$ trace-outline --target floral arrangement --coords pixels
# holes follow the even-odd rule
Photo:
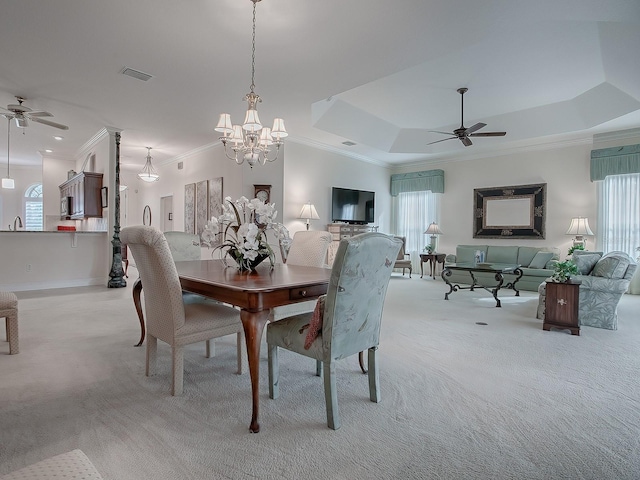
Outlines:
[[[240,271],[255,270],[257,265],[268,258],[273,268],[275,261],[275,255],[266,238],[266,230],[271,228],[275,230],[281,245],[287,251],[291,241],[288,230],[282,225],[274,222],[277,215],[274,204],[269,204],[257,198],[250,200],[243,196],[234,202],[229,196],[225,198],[223,204],[223,213],[218,218],[214,217],[207,223],[201,236],[203,245],[214,248],[212,255],[217,250],[224,251],[223,260],[230,256],[237,264]]]

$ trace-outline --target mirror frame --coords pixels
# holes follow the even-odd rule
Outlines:
[[[474,189],[473,238],[541,239],[545,239],[546,183],[538,184],[483,188]],[[488,225],[488,210],[495,201],[501,201],[500,210],[511,209],[511,214],[503,220],[493,218]],[[513,217],[526,218],[526,223],[513,224]],[[524,211],[522,200],[529,200]]]

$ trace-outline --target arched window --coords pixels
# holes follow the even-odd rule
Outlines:
[[[30,186],[26,189],[25,195],[24,206],[25,217],[24,226],[25,230],[39,231],[43,231],[43,207],[42,184],[38,183]]]

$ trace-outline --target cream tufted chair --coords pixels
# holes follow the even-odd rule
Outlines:
[[[331,233],[325,231],[298,231],[294,235],[285,263],[288,265],[295,265],[321,267],[326,266],[326,255],[328,248],[332,241]],[[308,312],[312,312],[315,306],[316,301],[303,302],[292,304],[271,309],[269,321],[274,321],[300,313]]]
[[[369,368],[368,372],[370,401],[380,402],[379,374],[377,356],[383,307],[387,288],[396,257],[401,247],[401,241],[380,233],[365,233],[341,241],[334,262],[326,296],[318,301],[318,308],[312,313],[300,314],[268,324],[267,329],[270,398],[275,399],[279,394],[278,347],[283,348],[317,360],[323,363],[326,410],[328,427],[335,430],[340,427],[336,387],[336,361],[368,349]]]
[[[150,375],[154,369],[158,338],[172,346],[172,395],[181,395],[183,388],[183,346],[190,344],[232,334],[237,334],[238,371],[242,369],[242,327],[238,310],[218,303],[204,300],[192,302],[184,301],[178,274],[166,239],[158,229],[148,226],[131,226],[123,229],[120,236],[123,242],[127,244],[131,250],[144,287],[144,302],[147,327],[146,376]]]
[[[4,317],[6,322],[6,340],[9,342],[10,354],[15,354],[19,353],[18,320],[18,300],[15,294],[11,292],[0,292],[0,318]]]

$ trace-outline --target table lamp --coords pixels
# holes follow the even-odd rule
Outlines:
[[[302,209],[298,218],[306,219],[306,229],[309,230],[310,222],[311,219],[316,220],[320,218],[316,210],[314,205],[309,202],[303,205]]]
[[[576,235],[573,239],[573,246],[582,245],[586,251],[586,238],[584,238],[585,235],[589,236],[593,236],[594,234],[590,228],[587,217],[574,217],[571,221],[569,228],[566,233],[568,235]]]
[[[433,221],[428,227],[424,234],[430,235],[430,248],[432,253],[436,252],[436,246],[437,236],[443,234],[439,226]]]

